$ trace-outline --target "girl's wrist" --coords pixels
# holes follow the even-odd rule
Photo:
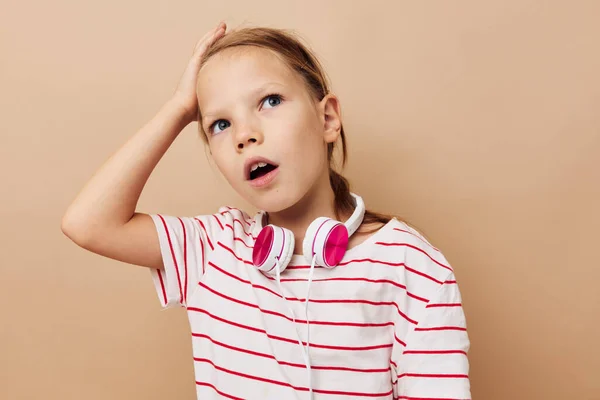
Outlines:
[[[169,99],[166,106],[173,110],[180,121],[186,126],[190,123],[196,120],[196,115],[187,108],[186,109],[185,104],[176,94]]]

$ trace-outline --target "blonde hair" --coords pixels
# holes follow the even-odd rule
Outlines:
[[[308,47],[301,43],[299,39],[287,30],[262,27],[251,27],[230,31],[207,49],[201,61],[200,68],[210,58],[226,49],[241,46],[253,46],[270,50],[280,57],[292,70],[301,76],[306,85],[307,90],[319,101],[325,97],[331,90],[323,68],[317,58]],[[348,215],[354,210],[354,203],[350,193],[350,185],[347,179],[334,170],[333,155],[335,148],[335,143],[329,143],[327,151],[330,183],[335,196],[334,207],[337,219],[340,220],[340,215]],[[368,225],[375,223],[380,223],[384,224],[395,218],[402,221],[400,217],[378,213],[367,210],[364,217],[363,224]],[[342,125],[341,132],[342,167],[346,165],[347,155],[347,149],[345,133]],[[198,124],[202,139],[207,143],[207,137],[202,131],[201,124]],[[201,121],[201,114],[197,120]],[[378,228],[374,226],[373,231]]]

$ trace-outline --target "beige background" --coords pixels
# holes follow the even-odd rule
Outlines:
[[[183,308],[161,312],[148,270],[100,257],[77,247],[60,233],[60,220],[68,205],[96,169],[159,109],[171,94],[198,38],[222,18],[230,25],[264,25],[298,30],[319,54],[341,99],[351,158],[345,173],[371,209],[403,215],[440,247],[458,274],[472,342],[470,373],[474,399],[600,399],[600,296],[599,283],[600,195],[600,1],[363,1],[352,6],[349,1],[177,1],[112,1],[92,2],[58,0],[29,3],[3,1],[0,19],[0,130],[1,223],[0,228],[0,399],[194,399],[194,386],[189,329]],[[151,177],[138,206],[141,211],[185,215],[214,212],[222,204],[250,208],[225,184],[190,124],[174,144]]]

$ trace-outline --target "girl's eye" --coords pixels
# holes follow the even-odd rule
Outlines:
[[[275,94],[267,96],[263,101],[263,104],[266,104],[270,106],[270,107],[274,107],[280,104],[282,100],[281,96],[276,94]]]
[[[214,122],[209,128],[209,132],[212,134],[219,133],[219,132],[225,130],[231,124],[227,121],[222,119]],[[216,129],[219,129],[220,131],[216,131]]]
[[[230,122],[226,120],[220,119],[211,124],[209,128],[209,133],[213,135],[218,133],[226,129],[230,126]],[[268,106],[265,108],[272,108],[278,105],[282,102],[282,96],[275,94],[266,96],[263,100],[261,104]]]

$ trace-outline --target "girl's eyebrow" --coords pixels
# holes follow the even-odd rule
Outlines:
[[[270,90],[274,90],[276,87],[280,89],[285,88],[286,85],[280,82],[273,81],[269,81],[264,83],[261,85],[251,90],[246,97],[249,99],[254,99],[262,93],[264,93]],[[202,114],[203,115],[202,119],[203,123],[207,122],[215,116],[222,114],[222,110],[218,109],[214,109]]]

